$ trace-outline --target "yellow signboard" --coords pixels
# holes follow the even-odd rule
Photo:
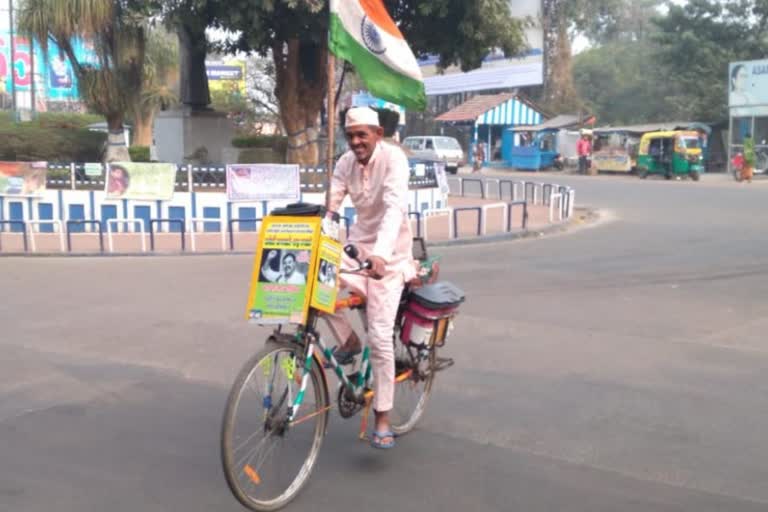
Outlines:
[[[247,318],[259,324],[275,324],[284,323],[305,324],[311,296],[316,279],[322,219],[318,217],[297,217],[267,216],[262,225],[248,299]]]
[[[246,92],[246,62],[241,60],[233,59],[222,61],[206,62],[206,68],[210,91],[213,92],[239,93],[244,96]]]
[[[342,245],[337,241],[323,235],[319,247],[319,256],[317,259],[317,267],[315,273],[317,277],[313,290],[311,306],[316,309],[331,314],[335,312],[335,306],[339,285],[339,274],[342,258]]]

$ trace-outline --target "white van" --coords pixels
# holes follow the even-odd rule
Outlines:
[[[457,174],[459,167],[465,165],[466,159],[463,151],[459,143],[455,138],[443,136],[415,136],[408,137],[403,141],[403,145],[410,153],[413,158],[435,161],[443,161],[446,167],[446,171],[452,174]]]

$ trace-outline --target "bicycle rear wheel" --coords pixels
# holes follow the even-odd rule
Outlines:
[[[436,350],[432,350],[427,360],[421,363],[422,368],[427,368],[426,372],[420,372],[418,364],[412,360],[408,353],[408,349],[398,340],[395,344],[396,376],[394,401],[393,410],[389,413],[393,432],[398,435],[404,435],[413,429],[424,413],[431,392],[435,374],[432,370],[435,366],[436,360]]]
[[[317,459],[326,429],[328,413],[328,393],[322,369],[315,363],[308,379],[303,402],[293,421],[288,423],[288,412],[300,391],[304,349],[297,344],[269,341],[242,369],[231,389],[224,414],[221,438],[221,452],[223,467],[227,482],[234,495],[244,506],[256,511],[272,511],[281,508],[294,499],[307,482]]]

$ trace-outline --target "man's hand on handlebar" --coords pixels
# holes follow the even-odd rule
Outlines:
[[[373,279],[382,279],[386,270],[386,263],[383,258],[376,256],[371,256],[364,262],[360,261],[360,255],[358,250],[354,245],[350,244],[344,247],[344,251],[348,257],[356,261],[360,264],[360,268],[356,270],[348,272],[341,271],[344,273],[363,273],[363,272]]]
[[[384,276],[386,269],[386,263],[383,258],[376,256],[370,256],[367,261],[370,263],[370,267],[368,271],[369,276],[375,279],[380,279]]]

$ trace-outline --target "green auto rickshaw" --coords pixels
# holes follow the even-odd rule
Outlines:
[[[701,174],[704,170],[704,157],[702,151],[702,139],[697,131],[661,131],[645,133],[642,137],[640,143],[637,161],[637,171],[640,178],[645,178],[650,174],[656,174],[663,175],[667,180],[676,177],[689,177],[695,181],[699,180]]]

